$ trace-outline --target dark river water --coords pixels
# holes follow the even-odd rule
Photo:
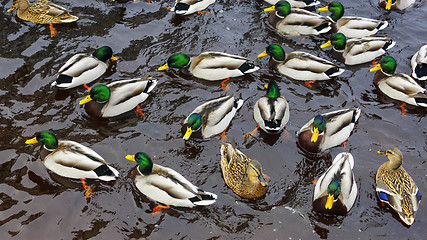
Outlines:
[[[394,101],[380,93],[373,84],[374,73],[369,73],[370,63],[350,67],[339,77],[329,81],[313,83],[311,89],[302,82],[287,79],[268,68],[268,58],[256,59],[269,43],[280,43],[287,52],[303,50],[329,60],[328,51],[320,48],[328,36],[283,38],[267,27],[267,14],[262,10],[270,5],[259,0],[227,1],[219,0],[208,8],[211,13],[178,17],[164,8],[173,6],[172,0],[120,4],[106,0],[58,0],[54,2],[69,9],[80,18],[76,23],[55,26],[59,34],[51,39],[48,25],[38,25],[18,19],[15,12],[7,14],[13,0],[1,0],[0,105],[0,205],[0,239],[313,239],[425,239],[427,222],[427,204],[422,201],[413,225],[408,229],[390,207],[381,207],[375,193],[375,176],[377,169],[386,159],[375,152],[397,146],[403,153],[403,165],[417,184],[422,196],[427,193],[426,157],[427,127],[426,110],[409,106],[405,117],[399,109],[400,102]],[[103,45],[111,46],[118,61],[98,82],[108,83],[117,80],[135,78],[148,74],[160,81],[151,95],[141,106],[145,116],[137,117],[133,111],[110,120],[98,120],[88,116],[78,102],[86,95],[85,88],[80,87],[66,91],[59,91],[51,86],[60,67],[73,55],[80,52],[89,53]],[[250,200],[240,198],[224,184],[220,166],[220,139],[183,141],[180,125],[195,107],[208,100],[232,93],[240,94],[245,101],[226,133],[229,140],[234,138],[239,149],[250,157],[259,160],[269,178],[269,189],[264,197]],[[124,159],[127,154],[134,154],[139,151],[148,152],[156,163],[175,169],[200,188],[218,195],[218,200],[213,205],[191,209],[172,207],[157,215],[150,214],[156,204],[138,191],[129,176],[136,163]],[[110,183],[88,179],[87,184],[93,188],[94,195],[86,200],[81,181],[59,177],[46,169],[39,157],[40,145],[25,145],[25,140],[33,137],[36,131],[52,129],[60,140],[74,140],[92,148],[121,173],[119,179]],[[410,58],[427,40],[427,2],[417,0],[415,7],[403,12],[388,13],[378,7],[376,0],[345,0],[346,14],[386,20],[391,24],[377,35],[390,37],[398,43],[388,53],[398,61],[397,72],[410,73]],[[218,51],[253,58],[261,69],[250,75],[229,80],[227,93],[220,88],[220,82],[211,83],[183,76],[172,70],[156,71],[172,53],[181,52],[196,55],[204,51]],[[313,180],[318,179],[331,163],[333,158],[342,151],[350,151],[355,159],[354,173],[360,193],[353,208],[346,216],[330,217],[315,212],[311,204],[314,187]],[[307,155],[297,147],[295,133],[316,114],[353,106],[361,107],[362,114],[344,150],[340,145],[320,156]],[[245,141],[243,134],[254,129],[253,104],[266,93],[259,87],[275,78],[290,106],[289,137],[259,134]]]

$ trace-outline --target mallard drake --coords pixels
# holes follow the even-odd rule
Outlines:
[[[89,89],[89,95],[78,103],[81,105],[85,104],[85,109],[88,114],[95,117],[101,117],[105,118],[117,116],[131,110],[147,99],[148,95],[154,88],[157,84],[157,80],[150,78],[147,79],[143,78],[133,79],[116,81],[107,85],[103,84],[97,84]]]
[[[215,2],[215,0],[176,0],[175,3],[174,7],[170,9],[170,11],[174,11],[176,14],[181,15],[188,15],[194,13],[199,12],[207,8],[207,7]]]
[[[344,13],[344,8],[342,4],[337,1],[333,1],[326,6],[318,9],[318,11],[330,11],[332,14],[329,16],[334,23],[332,26],[333,31],[343,33],[346,37],[350,38],[354,38],[372,36],[380,30],[382,30],[388,26],[388,22],[386,21],[372,19],[352,16],[347,16],[343,17]]]
[[[33,22],[39,24],[50,24],[51,35],[52,37],[56,35],[56,30],[54,29],[52,24],[65,23],[69,23],[77,21],[79,18],[70,14],[68,10],[51,2],[47,0],[38,0],[29,4],[28,0],[13,0],[12,8],[7,11],[9,12],[13,11],[16,7],[18,17],[23,20]]]
[[[380,56],[384,54],[386,50],[392,48],[396,43],[389,38],[383,37],[375,37],[359,38],[347,39],[345,35],[341,33],[335,33],[331,35],[331,36],[329,41],[321,45],[321,48],[325,48],[333,45],[331,52],[331,56],[343,63],[347,65],[355,65],[364,63],[369,62]]]
[[[427,44],[423,46],[413,55],[411,59],[412,75],[413,78],[419,80],[427,80]]]
[[[103,46],[103,47],[96,49],[92,55],[92,56],[80,53],[75,55],[66,62],[65,65],[60,68],[56,81],[52,83],[52,86],[56,86],[61,89],[68,89],[92,82],[101,76],[105,73],[109,66],[109,59],[113,60],[117,60],[117,58],[113,56],[113,50],[108,46]]]
[[[312,153],[317,153],[322,152],[328,149],[341,144],[348,139],[356,123],[360,116],[360,109],[356,107],[334,111],[316,116],[303,126],[297,133],[298,141],[299,146],[305,150]]]
[[[43,147],[40,154],[44,164],[48,169],[57,174],[64,177],[76,179],[99,179],[105,181],[115,180],[119,174],[117,170],[110,166],[108,164],[101,156],[91,149],[74,141],[58,141],[54,133],[48,130],[44,130],[37,133],[35,137],[26,141],[26,144],[42,143]]]
[[[379,0],[379,6],[386,9],[387,10],[404,10],[410,7],[415,3],[415,0]]]
[[[211,100],[197,107],[185,120],[182,128],[187,130],[182,139],[187,140],[191,137],[189,136],[206,139],[221,133],[221,132],[225,131],[228,126],[235,115],[238,109],[242,106],[244,101],[241,99],[235,99],[234,95],[230,96],[226,96]]]
[[[180,207],[191,207],[202,205],[209,205],[214,203],[217,195],[202,190],[194,185],[173,169],[155,164],[147,153],[143,152],[139,152],[134,155],[127,155],[126,159],[137,162],[138,166],[132,171],[131,177],[135,185],[139,191],[149,198],[160,203]]]
[[[267,94],[259,99],[255,104],[254,109],[254,118],[262,130],[268,133],[276,133],[284,129],[285,125],[289,120],[290,113],[289,112],[289,105],[285,97],[281,96],[279,88],[277,84],[274,80],[271,80],[267,88]]]
[[[292,8],[289,2],[281,0],[277,2],[274,6],[264,9],[264,11],[275,11],[269,14],[268,21],[270,26],[274,29],[279,33],[283,35],[291,35],[295,36],[302,35],[317,35],[331,31],[331,20],[327,18],[317,14],[302,9]]]
[[[238,77],[248,73],[252,73],[260,68],[251,63],[246,62],[250,59],[239,56],[216,52],[204,52],[197,56],[191,58],[187,55],[182,53],[174,54],[169,57],[166,64],[157,69],[161,71],[170,68],[176,68],[181,69],[184,73],[192,75],[195,77],[206,80],[211,81],[223,80],[232,77]]]
[[[320,2],[316,0],[290,0],[288,1],[291,6],[291,7],[298,8],[306,8],[314,6],[320,4]],[[272,5],[274,5],[280,0],[263,0],[266,2]]]
[[[322,175],[316,183],[313,198],[313,206],[315,210],[322,213],[338,215],[344,215],[351,209],[355,202],[358,192],[356,183],[352,171],[354,164],[353,156],[349,153],[343,152],[336,156],[331,166]]]
[[[421,196],[418,188],[411,177],[402,166],[402,161],[403,157],[402,154],[398,148],[393,148],[386,151],[378,151],[378,153],[387,157],[389,161],[382,164],[378,169],[376,176],[376,189],[377,195],[381,202],[385,202],[397,212],[403,222],[408,225],[412,225],[421,200]]]
[[[256,198],[265,195],[268,188],[268,184],[262,173],[262,166],[258,161],[249,158],[231,144],[227,143],[223,143],[220,150],[221,154],[221,167],[224,180],[228,187],[230,187],[232,191],[241,197],[246,198]]]
[[[427,100],[426,89],[422,88],[417,82],[407,75],[402,73],[395,73],[395,71],[397,64],[394,58],[390,56],[384,56],[376,66],[370,69],[370,71],[377,71],[374,77],[374,81],[375,85],[379,88],[381,92],[393,99],[397,100],[402,101],[411,105],[423,107],[427,107]],[[405,113],[402,105],[402,112]]]
[[[327,80],[331,78],[339,75],[343,73],[344,69],[339,68],[339,66],[331,62],[321,58],[315,56],[308,53],[296,51],[297,52],[292,52],[286,55],[283,49],[280,45],[274,44],[270,44],[263,53],[259,54],[258,57],[262,57],[270,55],[269,63],[270,67],[274,68],[281,74],[287,77],[292,79],[304,81],[315,80]]]

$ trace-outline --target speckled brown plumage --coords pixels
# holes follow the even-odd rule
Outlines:
[[[34,2],[30,3],[26,0],[14,0],[13,3],[12,9],[17,8],[17,16],[22,19],[28,21],[40,24],[59,23],[67,23],[77,21],[78,17],[71,15],[68,10],[49,1],[45,0],[38,0]]]
[[[221,167],[225,183],[232,189],[232,191],[241,197],[246,198],[254,198],[262,196],[265,194],[268,188],[267,182],[265,180],[262,172],[262,168],[259,162],[251,159],[246,156],[238,150],[228,143],[224,143],[221,148]]]

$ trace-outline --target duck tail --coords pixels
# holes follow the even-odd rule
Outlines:
[[[394,43],[394,41],[390,39],[390,40],[386,42],[382,48],[385,50],[388,50],[392,48],[396,43],[395,41]]]
[[[57,77],[56,82],[56,84],[54,84],[60,86],[62,84],[68,84],[72,83],[73,77],[67,75],[61,74]]]
[[[265,127],[268,132],[273,133],[278,132],[280,129],[281,124],[281,120],[272,120],[270,121],[264,120]]]
[[[378,30],[382,30],[386,28],[388,26],[388,22],[386,21],[384,21],[380,23],[377,27]]]
[[[427,108],[427,95],[423,93],[419,93],[414,96],[415,101],[418,106],[425,107]]]
[[[244,102],[244,100],[242,99],[237,98],[234,100],[234,104],[233,107],[237,109],[235,110],[237,110],[241,108]]]
[[[352,119],[351,122],[354,123],[359,119],[361,111],[359,108],[355,107],[353,113]]]
[[[145,88],[143,92],[145,93],[149,93],[150,92],[154,89],[158,82],[157,80],[150,78],[149,79]]]
[[[320,2],[316,0],[303,0],[303,1],[306,5],[306,7],[314,6],[320,4]]]
[[[255,71],[259,70],[259,67],[256,66],[252,63],[250,63],[246,62],[242,64],[238,69],[244,74],[255,72]]]
[[[331,29],[331,22],[327,21],[323,23],[314,28],[318,33],[326,33],[330,31]]]
[[[115,180],[116,177],[118,177],[119,173],[117,170],[112,167],[105,164],[104,165],[100,165],[100,166],[93,170],[96,174],[100,180],[107,181]]]
[[[189,199],[193,204],[199,206],[203,206],[212,204],[216,201],[217,197],[217,195],[212,193],[207,192],[203,192],[205,191],[199,189],[197,195]]]
[[[330,77],[334,77],[339,75],[343,73],[345,70],[340,68],[336,66],[337,67],[332,67],[326,71],[325,72],[326,75]]]
[[[422,80],[427,80],[427,64],[425,63],[421,63],[416,66],[414,71],[412,75],[415,79]]]

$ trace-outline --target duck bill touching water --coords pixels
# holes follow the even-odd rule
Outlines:
[[[160,203],[180,207],[187,207],[191,208],[197,206],[203,206],[212,204],[217,200],[217,195],[202,190],[194,185],[173,169],[156,164],[154,164],[150,156],[144,152],[139,152],[134,155],[127,155],[126,159],[137,162],[137,166],[132,172],[131,178],[138,190],[149,198]],[[153,209],[153,213],[157,213],[163,208],[169,208],[169,206],[159,206]]]
[[[77,21],[79,18],[70,14],[68,10],[47,0],[37,0],[31,3],[27,0],[13,0],[13,6],[7,11],[9,12],[14,11],[12,10],[17,9],[17,16],[21,19],[27,21],[33,22],[39,24],[50,24],[51,37],[54,37],[57,33],[53,26],[53,24],[69,23]]]
[[[316,211],[323,213],[337,215],[344,215],[351,209],[355,202],[358,193],[356,184],[352,170],[354,166],[354,161],[353,156],[349,153],[344,152],[337,155],[332,164],[319,179],[316,184],[313,196],[313,206]]]
[[[386,203],[396,211],[403,222],[409,226],[413,224],[421,200],[421,196],[418,188],[411,177],[402,166],[402,161],[403,157],[401,151],[395,147],[386,151],[378,151],[378,153],[388,158],[388,160],[379,167],[376,176],[376,190],[379,200]]]

